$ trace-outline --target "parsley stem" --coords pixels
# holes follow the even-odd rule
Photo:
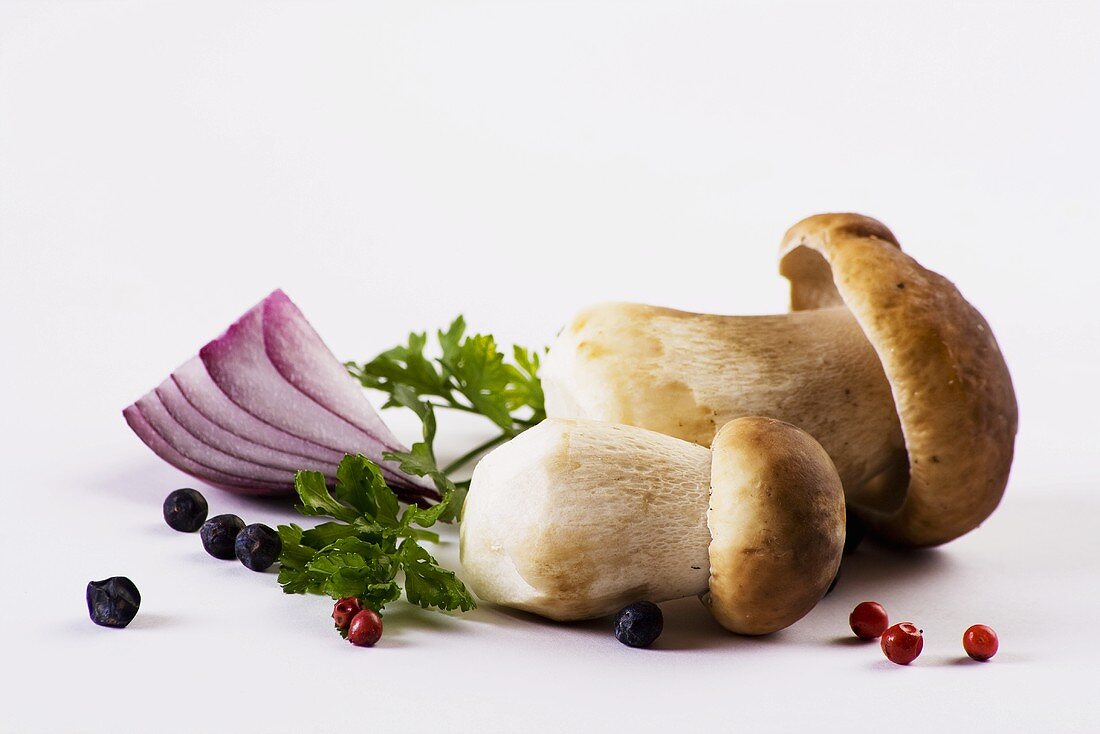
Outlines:
[[[481,444],[467,452],[444,467],[442,471],[445,475],[449,475],[469,462],[482,453],[503,443],[513,436],[509,433],[503,433],[493,439]]]
[[[480,415],[481,413],[476,408],[463,404],[452,399],[444,404],[435,404],[437,407],[453,409],[476,414]]]
[[[448,399],[447,403],[439,403],[432,401],[426,401],[435,408],[452,409],[479,415],[484,415],[481,411],[474,407],[468,406],[453,399]],[[534,426],[541,422],[542,418],[536,418],[524,419],[512,417],[513,426],[523,429],[529,428]]]

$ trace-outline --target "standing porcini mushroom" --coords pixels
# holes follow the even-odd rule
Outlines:
[[[787,627],[809,612],[825,593],[839,566],[844,538],[844,500],[840,480],[828,455],[810,435],[788,424],[767,418],[747,417],[732,422],[719,432],[711,449],[640,428],[592,421],[547,420],[487,455],[476,467],[461,522],[461,557],[467,582],[481,599],[561,620],[587,619],[609,614],[639,598],[656,602],[701,594],[719,623],[742,634],[765,634]]]
[[[835,462],[850,506],[878,536],[906,545],[923,546],[947,542],[977,527],[997,506],[1007,481],[1017,424],[1016,402],[1008,370],[988,324],[948,280],[924,268],[901,250],[893,234],[878,221],[852,213],[809,217],[788,231],[781,247],[780,272],[791,281],[792,314],[770,316],[713,316],[631,304],[605,304],[585,310],[563,330],[544,364],[544,386],[549,416],[596,419],[645,427],[707,446],[725,422],[744,415],[768,415],[794,424],[816,437]]]

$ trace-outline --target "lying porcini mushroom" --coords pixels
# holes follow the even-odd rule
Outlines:
[[[708,446],[722,424],[743,415],[767,415],[795,424],[815,437],[831,456],[842,479],[849,506],[877,536],[905,545],[924,546],[945,543],[977,527],[996,508],[1008,479],[1017,424],[1017,406],[1008,370],[989,325],[948,280],[924,268],[901,250],[894,235],[878,221],[855,214],[829,214],[807,218],[788,231],[781,247],[780,272],[791,281],[792,313],[773,316],[712,316],[630,304],[605,304],[583,311],[562,332],[544,363],[544,386],[549,416],[596,419],[645,427]]]
[[[544,363],[543,382],[548,413],[554,417],[595,419],[644,427],[709,447],[718,428],[730,419],[747,415],[767,415],[796,424],[816,437],[830,454],[846,488],[860,487],[880,473],[904,463],[904,440],[885,374],[874,351],[851,313],[842,307],[771,316],[728,317],[697,314],[638,304],[614,303],[594,306],[579,314],[559,335]]]
[[[710,449],[649,430],[594,421],[547,420],[487,455],[475,469],[461,522],[461,558],[467,582],[481,599],[563,621],[604,616],[639,598],[656,602],[701,594],[717,620],[728,629],[745,634],[766,634],[789,626],[810,611],[828,589],[841,560],[845,523],[843,489],[830,458],[812,436],[788,424],[767,418],[743,417],[721,428]]]

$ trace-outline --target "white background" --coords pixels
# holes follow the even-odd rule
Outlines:
[[[415,731],[686,731],[859,730],[1098,731],[1095,685],[1100,589],[1097,288],[1100,193],[1100,3],[684,3],[40,2],[0,2],[0,448],[3,492],[0,731]],[[623,648],[602,622],[562,627],[486,606],[460,619],[394,607],[377,649],[354,649],[332,633],[325,599],[283,596],[273,578],[204,556],[197,537],[171,532],[159,518],[164,494],[192,481],[160,462],[126,429],[119,412],[274,287],[286,289],[341,358],[367,358],[413,329],[436,328],[461,310],[476,328],[531,345],[547,344],[572,312],[595,300],[630,299],[720,313],[765,313],[786,307],[773,256],[784,230],[808,213],[854,209],[885,220],[913,256],[953,279],[993,324],[1014,375],[1022,414],[1017,461],[1003,506],[980,530],[940,550],[904,555],[868,546],[847,561],[840,587],[799,625],[764,640],[723,634],[693,598],[666,605],[666,634],[651,652]],[[890,665],[875,646],[849,644],[847,612],[868,597],[926,629],[925,654],[908,669]],[[144,594],[141,614],[126,631],[99,629],[86,619],[84,583],[115,574],[132,576]],[[294,516],[284,505],[242,500],[209,488],[212,509],[274,524]],[[1001,632],[1002,652],[985,666],[962,658],[961,631],[979,621]],[[473,427],[448,425],[445,442],[454,452],[476,438]],[[414,424],[386,414],[407,439]],[[453,541],[439,555],[457,565]]]

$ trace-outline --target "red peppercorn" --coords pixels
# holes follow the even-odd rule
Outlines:
[[[372,646],[381,638],[383,628],[382,619],[375,610],[365,609],[356,614],[351,621],[348,631],[348,641],[357,646]]]
[[[881,646],[884,653],[890,661],[900,665],[907,665],[919,656],[923,648],[923,631],[919,629],[911,622],[902,622],[891,627],[884,632],[881,639]]]
[[[339,600],[335,603],[332,614],[336,627],[341,630],[346,630],[352,620],[363,608],[361,601],[355,597],[347,597]]]
[[[977,624],[967,629],[963,636],[963,644],[965,652],[973,659],[979,661],[987,661],[997,653],[999,645],[998,637],[994,630],[985,625]]]
[[[888,616],[883,606],[877,602],[865,601],[857,605],[852,612],[849,619],[850,627],[858,638],[865,640],[872,640],[880,637],[889,625]]]

